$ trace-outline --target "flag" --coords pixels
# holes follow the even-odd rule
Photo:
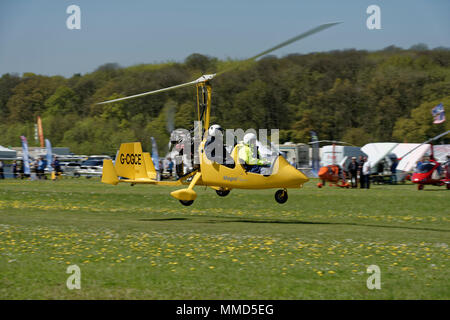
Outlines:
[[[47,168],[49,168],[49,171],[52,172],[53,170],[52,165],[51,167],[53,159],[52,151],[52,147],[50,141],[47,139],[45,139],[46,155],[47,164]]]
[[[151,136],[152,144],[152,162],[153,160],[155,170],[158,171],[160,169],[159,166],[159,159],[157,147],[156,141],[153,136],[152,138]]]
[[[315,176],[318,176],[319,167],[320,163],[319,154],[319,145],[318,138],[316,132],[312,131],[310,131],[311,136],[312,148],[312,171]]]
[[[29,175],[30,175],[30,169],[29,158],[28,145],[27,140],[25,136],[21,136],[22,143],[23,157],[22,155],[24,174]]]
[[[43,148],[44,148],[44,136],[43,132],[42,123],[40,116],[37,117],[38,134],[40,142],[40,147]]]
[[[445,115],[444,108],[442,103],[440,103],[440,104],[433,108],[432,110],[432,114],[434,118],[433,124],[437,124],[441,123],[445,121]]]

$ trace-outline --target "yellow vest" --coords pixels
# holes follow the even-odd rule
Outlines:
[[[265,163],[255,157],[254,156],[252,150],[249,145],[245,144],[238,144],[239,150],[238,148],[238,153],[239,159],[245,163],[245,164],[252,165],[262,165]]]

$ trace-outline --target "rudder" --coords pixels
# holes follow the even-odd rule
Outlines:
[[[135,180],[137,179],[148,178],[144,155],[142,151],[142,147],[140,142],[135,142],[131,143],[125,143],[121,144],[120,149],[115,162],[115,169],[117,176]]]

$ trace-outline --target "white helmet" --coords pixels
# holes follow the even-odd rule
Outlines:
[[[220,125],[216,124],[215,124],[211,126],[210,127],[208,131],[208,134],[211,136],[217,136],[219,132],[222,133],[223,131],[223,130]]]
[[[248,133],[244,135],[243,142],[246,144],[255,143],[257,138],[256,139],[256,135],[253,133]]]

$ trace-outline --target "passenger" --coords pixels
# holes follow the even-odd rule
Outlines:
[[[238,154],[240,160],[243,164],[246,171],[249,172],[261,174],[261,166],[268,164],[264,161],[259,159],[260,155],[256,145],[256,135],[252,133],[247,133],[243,139],[243,143],[239,145]]]

